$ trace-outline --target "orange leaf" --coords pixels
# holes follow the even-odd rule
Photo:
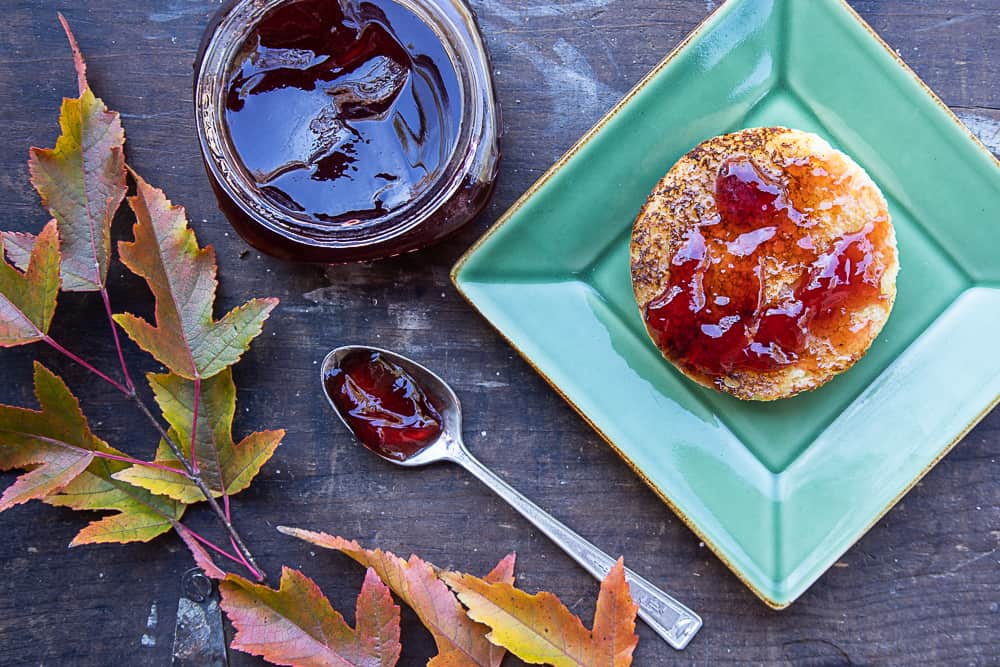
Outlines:
[[[632,601],[624,574],[623,562],[620,558],[601,585],[592,632],[586,629],[578,617],[572,614],[553,594],[545,592],[530,595],[505,583],[491,583],[471,575],[447,572],[440,577],[449,584],[466,606],[470,617],[489,626],[492,630],[487,636],[490,641],[509,650],[524,661],[535,664],[550,664],[559,667],[626,667],[631,664],[633,652],[638,640],[634,622],[639,607]]]
[[[272,663],[300,667],[390,667],[397,663],[400,653],[400,608],[394,604],[389,590],[372,569],[368,569],[356,606],[356,629],[351,629],[313,581],[297,570],[283,567],[279,590],[274,590],[231,574],[220,584],[221,604],[237,632],[231,644],[232,648],[262,657]]]
[[[200,248],[193,232],[188,226],[183,207],[173,205],[162,192],[134,174],[138,193],[128,201],[136,216],[133,242],[119,242],[121,260],[130,270],[145,279],[156,299],[155,308],[156,326],[132,314],[115,315],[115,319],[136,343],[177,375],[190,380],[209,378],[238,361],[251,342],[261,331],[264,320],[278,303],[277,299],[254,299],[232,310],[220,320],[213,320],[213,310],[217,286],[217,266],[212,247]]]
[[[323,533],[279,526],[279,531],[325,548],[339,550],[364,566],[373,568],[394,593],[413,610],[434,637],[439,653],[427,663],[429,667],[499,667],[506,651],[491,644],[485,637],[488,628],[469,619],[458,601],[448,588],[437,576],[434,567],[416,556],[405,560],[389,552],[363,549],[355,542]],[[488,576],[491,580],[512,583],[515,556],[511,553]]]
[[[47,334],[55,310],[60,283],[59,272],[59,241],[55,221],[46,225],[34,244],[25,272],[20,272],[4,260],[5,239],[0,237],[0,347],[12,347],[42,340]]]
[[[514,572],[516,557],[515,553],[510,553],[501,560],[483,579],[491,583],[501,583],[514,584]]]
[[[126,176],[123,149],[124,133],[118,113],[109,111],[105,104],[94,95],[86,80],[86,68],[75,39],[61,14],[60,19],[71,45],[79,83],[80,97],[64,99],[60,115],[61,133],[53,149],[31,148],[29,163],[32,183],[41,197],[43,205],[57,221],[62,247],[62,288],[69,291],[97,291],[104,288],[111,254],[110,243],[111,222],[126,192]],[[19,251],[12,258],[15,262],[26,253],[18,246]],[[20,236],[17,241],[30,242],[30,237]]]

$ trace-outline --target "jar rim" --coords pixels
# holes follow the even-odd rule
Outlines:
[[[320,248],[345,249],[375,246],[395,240],[428,221],[461,188],[466,177],[480,164],[483,142],[496,144],[498,137],[497,121],[489,113],[496,108],[487,55],[472,13],[462,0],[391,0],[414,14],[436,34],[452,62],[460,90],[461,113],[457,136],[443,168],[411,202],[360,225],[339,225],[323,224],[304,215],[299,216],[256,194],[257,189],[230,140],[224,115],[227,82],[236,57],[248,38],[268,13],[280,6],[298,0],[235,0],[221,15],[206,37],[196,78],[195,93],[196,128],[205,164],[219,188],[248,218],[292,242]]]

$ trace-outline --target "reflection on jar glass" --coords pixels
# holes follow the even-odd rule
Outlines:
[[[394,255],[426,246],[471,220],[483,209],[492,192],[499,160],[499,115],[482,40],[469,9],[459,0],[239,0],[223,11],[208,32],[197,70],[195,97],[199,136],[207,169],[222,209],[236,230],[257,249],[286,259],[323,262],[361,261]]]

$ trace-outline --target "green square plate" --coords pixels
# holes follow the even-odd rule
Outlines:
[[[842,0],[731,0],[715,12],[540,179],[456,266],[451,276],[458,289],[602,436],[735,573],[771,607],[786,607],[826,570],[1000,399],[1000,355],[995,346],[1000,324],[1000,164]],[[652,187],[681,155],[708,137],[747,127],[782,125],[818,133],[862,164],[885,193],[897,231],[901,268],[893,316],[867,355],[853,368],[817,391],[773,403],[743,402],[693,384],[667,364],[647,336],[631,291],[628,246],[632,222]]]

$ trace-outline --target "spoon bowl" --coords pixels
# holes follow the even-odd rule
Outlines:
[[[325,379],[332,370],[336,369],[347,356],[357,353],[377,353],[387,360],[397,365],[410,375],[423,390],[429,401],[442,417],[442,429],[438,437],[426,445],[417,453],[403,460],[392,458],[368,447],[366,449],[386,461],[401,467],[419,467],[442,461],[457,462],[464,448],[461,436],[462,413],[460,400],[449,385],[439,376],[419,363],[391,351],[371,346],[349,345],[336,348],[327,354],[321,366],[321,381]],[[337,416],[346,427],[353,432],[349,423],[330,395],[325,382],[321,382],[324,394]]]
[[[458,397],[444,380],[422,365],[397,353],[369,346],[350,345],[336,348],[325,357],[321,369],[321,384],[329,402],[345,426],[356,435],[350,423],[328,390],[326,380],[336,369],[345,372],[342,362],[350,356],[379,354],[382,361],[396,366],[409,376],[441,418],[440,431],[436,437],[414,453],[401,459],[392,458],[366,445],[367,449],[386,461],[402,467],[417,467],[447,460],[461,465],[501,497],[551,539],[579,564],[599,580],[604,578],[614,565],[615,560],[537,506],[495,474],[468,451],[463,443],[461,431],[461,406]],[[703,624],[701,618],[687,607],[634,572],[625,567],[625,574],[633,598],[638,605],[640,617],[673,647],[679,650],[687,645]]]

